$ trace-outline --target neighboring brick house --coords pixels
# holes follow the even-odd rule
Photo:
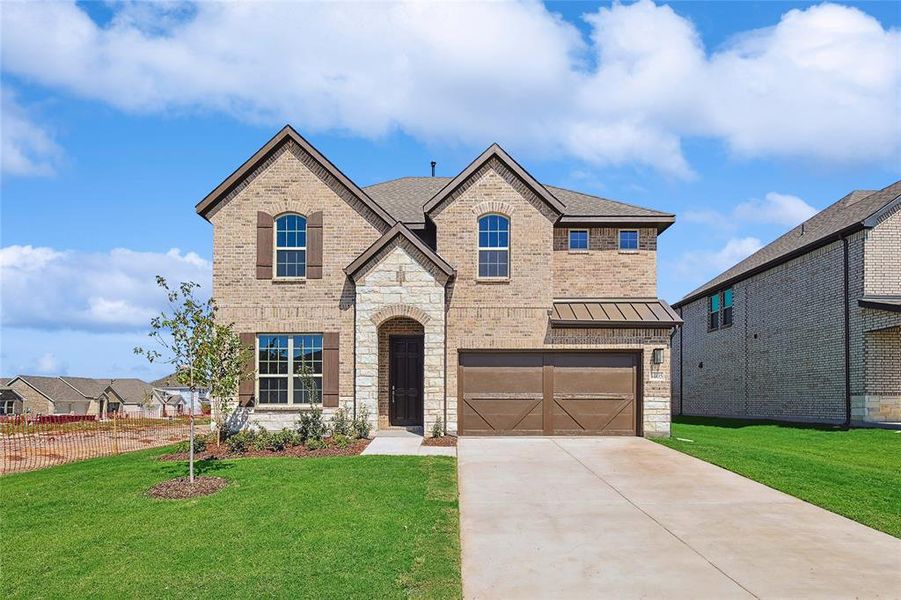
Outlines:
[[[213,225],[213,291],[222,321],[233,323],[254,352],[253,377],[242,382],[237,401],[247,409],[248,420],[269,428],[292,426],[301,411],[320,398],[327,414],[339,406],[368,410],[376,430],[392,427],[431,428],[439,421],[448,431],[463,434],[573,434],[668,435],[670,418],[669,345],[671,328],[680,321],[666,303],[656,298],[656,237],[676,220],[673,215],[540,184],[496,144],[489,148],[455,178],[409,177],[360,188],[291,128],[286,127],[197,205],[197,212]],[[301,368],[310,371],[314,390],[295,376]]]
[[[901,181],[878,191],[854,191],[688,295],[674,305],[685,322],[673,335],[673,414],[723,416],[847,424],[851,422],[901,422]]]
[[[112,413],[139,414],[146,416],[162,416],[164,403],[169,399],[168,395],[155,389],[144,381],[135,378],[103,379],[65,376],[61,377],[21,375],[10,380],[6,386],[21,398],[20,413],[38,415],[91,415],[104,417]]]

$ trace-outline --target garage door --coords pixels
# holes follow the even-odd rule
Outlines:
[[[636,435],[639,406],[637,383],[638,353],[566,352],[465,352],[460,355],[458,375],[458,403],[461,435]]]

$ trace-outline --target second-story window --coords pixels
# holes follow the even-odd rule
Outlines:
[[[723,308],[722,323],[724,327],[732,326],[733,320],[733,291],[731,287],[723,291]]]
[[[637,230],[620,230],[619,233],[618,245],[620,250],[633,251],[637,251],[639,247],[639,234]]]
[[[589,249],[589,233],[587,229],[569,229],[569,241],[568,246],[570,251],[585,251]]]
[[[708,300],[709,312],[709,321],[708,328],[711,330],[719,329],[720,297],[719,291],[710,296]]]
[[[487,215],[479,218],[478,265],[478,277],[483,278],[491,278],[501,279],[509,277],[509,219],[500,215]]]
[[[276,277],[292,278],[293,277],[306,277],[306,236],[307,222],[304,216],[293,214],[286,214],[276,219],[276,240],[275,249]]]

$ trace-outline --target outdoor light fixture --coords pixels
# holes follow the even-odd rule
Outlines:
[[[663,363],[663,358],[664,348],[655,348],[652,352],[651,362],[658,365]]]

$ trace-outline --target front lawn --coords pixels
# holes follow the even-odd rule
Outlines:
[[[315,458],[270,458],[211,461],[201,467],[203,474],[228,478],[229,486],[212,496],[180,501],[150,499],[144,492],[154,483],[184,474],[185,464],[155,460],[168,450],[154,450],[72,464],[0,479],[0,539],[2,543],[2,598],[69,597],[205,597],[400,598],[404,597],[451,598],[461,597],[456,466],[453,458],[368,456]]]
[[[844,431],[835,428],[690,417],[674,418],[672,438],[657,440],[662,444],[715,464],[894,536],[901,537],[901,432],[876,429],[855,429]]]

